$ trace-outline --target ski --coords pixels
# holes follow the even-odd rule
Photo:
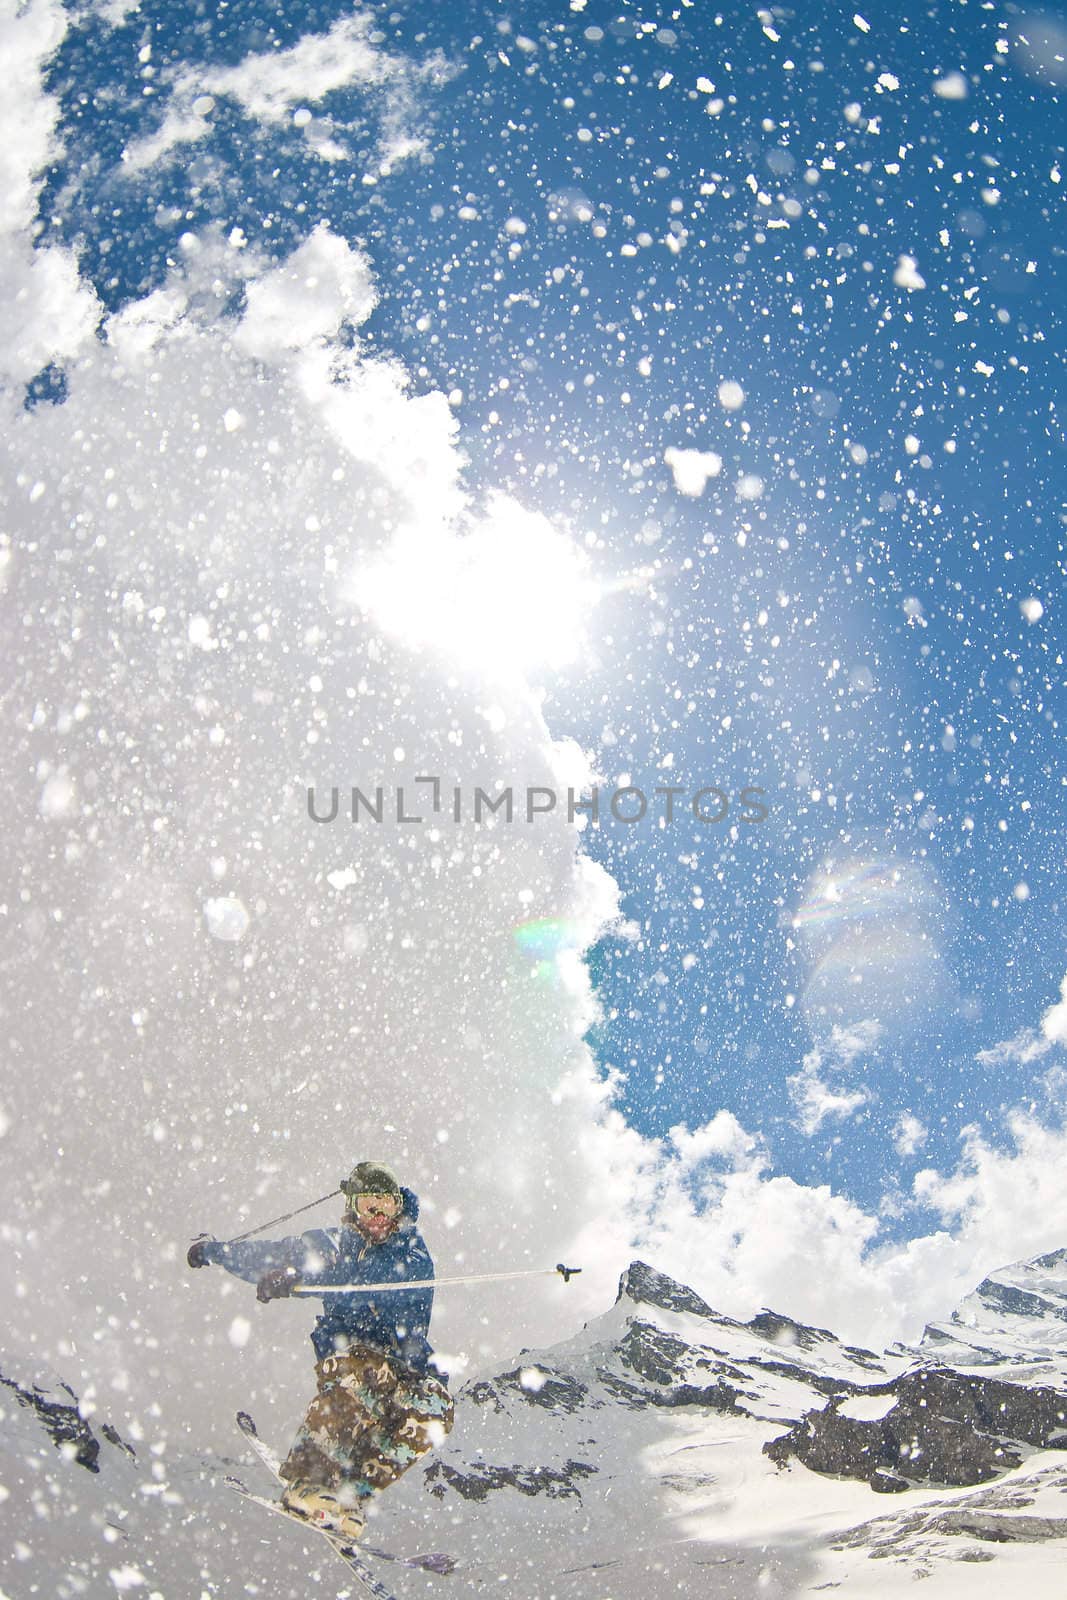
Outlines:
[[[361,1543],[359,1547],[361,1552],[380,1560],[393,1562],[419,1570],[429,1571],[437,1575],[450,1575],[458,1565],[453,1558],[441,1553],[404,1557]],[[254,1420],[248,1412],[240,1411],[235,1415],[238,1427],[263,1464],[281,1484],[285,1484],[280,1475],[281,1459],[260,1436]],[[248,1498],[257,1499],[272,1509],[277,1510],[317,1532],[329,1533],[324,1529],[320,1529],[294,1513],[290,1513],[275,1500],[255,1496],[243,1489]],[[239,1480],[234,1480],[235,1487]]]
[[[396,1600],[396,1596],[374,1575],[355,1546],[327,1528],[318,1527],[310,1521],[285,1507],[277,1500],[254,1493],[237,1476],[229,1475],[225,1478],[226,1484],[243,1498],[287,1519],[307,1531],[321,1536],[347,1566],[365,1588],[379,1600]]]
[[[237,1425],[263,1463],[274,1477],[282,1481],[280,1471],[281,1459],[260,1436],[253,1418],[246,1411],[239,1411],[236,1415]]]

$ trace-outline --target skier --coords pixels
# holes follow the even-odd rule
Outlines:
[[[434,1292],[431,1288],[382,1293],[377,1299],[353,1293],[323,1296],[323,1309],[312,1332],[318,1389],[279,1473],[287,1484],[281,1506],[318,1526],[334,1529],[348,1540],[358,1540],[364,1528],[366,1503],[372,1494],[391,1483],[430,1448],[441,1443],[453,1426],[452,1400],[427,1338]],[[433,1277],[433,1262],[417,1228],[418,1200],[385,1166],[370,1161],[360,1163],[341,1187],[347,1198],[341,1227],[270,1241],[226,1243],[208,1239],[194,1241],[187,1255],[190,1268],[216,1263],[256,1285],[260,1302],[290,1295],[296,1286],[425,1280]]]

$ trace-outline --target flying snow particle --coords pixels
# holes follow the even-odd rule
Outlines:
[[[61,770],[48,778],[42,789],[38,804],[38,808],[42,817],[49,820],[60,818],[68,814],[73,807],[75,796],[75,784],[66,771]]]
[[[672,446],[664,450],[664,460],[672,472],[676,489],[687,496],[697,497],[704,491],[708,478],[718,476],[722,467],[722,458],[714,452],[703,452],[693,449],[676,448]]]
[[[118,1591],[123,1592],[137,1588],[146,1586],[146,1580],[140,1570],[136,1567],[127,1565],[116,1569],[110,1569],[108,1575],[111,1582]]]
[[[1030,889],[1027,883],[1022,881],[1015,885],[1012,892],[1015,899],[1020,902],[1027,900],[1030,894]]]
[[[724,410],[731,411],[740,409],[746,399],[742,386],[734,380],[726,380],[719,384],[718,393],[719,402]]]
[[[762,497],[764,486],[762,478],[755,474],[744,474],[738,478],[735,491],[738,499],[748,501],[757,500]]]
[[[520,1384],[526,1390],[533,1393],[539,1392],[547,1380],[547,1375],[540,1369],[534,1366],[521,1369],[519,1375]]]
[[[910,255],[902,254],[899,258],[897,267],[894,273],[893,281],[896,286],[910,290],[918,290],[925,289],[926,283],[918,270],[917,260]]]
[[[969,87],[966,77],[959,71],[949,73],[942,77],[935,80],[933,87],[936,95],[942,98],[954,100],[961,100],[967,98],[969,91]]]
[[[223,419],[224,428],[229,433],[235,432],[244,426],[245,418],[239,411],[231,407],[226,410]]]
[[[1034,597],[1030,597],[1020,602],[1020,610],[1025,620],[1031,623],[1038,622],[1044,613],[1044,607],[1041,601]]]
[[[870,24],[859,14],[854,14],[853,19],[854,25],[864,33],[869,33],[870,29]]]
[[[238,1315],[232,1319],[228,1332],[229,1343],[235,1348],[239,1349],[244,1347],[248,1342],[251,1332],[251,1321],[244,1316]]]
[[[205,921],[211,936],[224,942],[236,942],[243,938],[250,924],[249,914],[243,903],[235,897],[222,897],[205,900],[203,908]]]

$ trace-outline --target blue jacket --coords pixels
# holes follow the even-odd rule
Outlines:
[[[208,1242],[205,1257],[247,1281],[256,1282],[268,1268],[291,1265],[304,1285],[427,1280],[434,1276],[433,1262],[416,1225],[419,1207],[413,1191],[401,1189],[404,1203],[398,1227],[381,1243],[368,1242],[353,1226],[316,1230],[274,1241]],[[318,1360],[345,1351],[349,1344],[367,1344],[382,1350],[422,1377],[427,1372],[433,1353],[427,1337],[433,1301],[432,1288],[392,1291],[374,1296],[353,1293],[323,1296],[323,1308],[311,1335]]]

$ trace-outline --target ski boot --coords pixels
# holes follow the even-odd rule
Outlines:
[[[359,1540],[365,1529],[365,1518],[358,1504],[344,1504],[338,1492],[321,1485],[299,1480],[289,1484],[282,1497],[282,1507],[320,1530],[331,1532],[353,1543]]]

